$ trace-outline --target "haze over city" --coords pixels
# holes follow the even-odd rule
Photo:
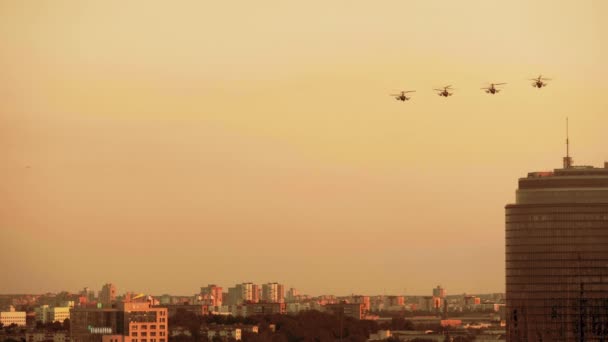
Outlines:
[[[514,202],[517,180],[529,171],[558,168],[565,153],[565,118],[570,117],[570,150],[576,163],[599,165],[608,158],[606,144],[608,75],[606,43],[608,24],[602,20],[608,4],[600,1],[565,2],[520,0],[503,3],[484,1],[340,1],[211,3],[187,0],[177,4],[137,1],[72,2],[68,1],[0,2],[0,194],[0,258],[3,271],[0,293],[35,293],[68,290],[114,282],[122,289],[158,294],[189,294],[204,284],[277,281],[310,294],[425,294],[439,283],[453,293],[505,292],[505,204]],[[508,82],[499,96],[488,96],[479,89],[491,82]],[[387,95],[403,89],[417,89],[411,101],[400,103]],[[540,74],[553,78],[548,87],[534,90],[527,80]],[[453,84],[456,93],[448,99],[439,98],[432,88]]]

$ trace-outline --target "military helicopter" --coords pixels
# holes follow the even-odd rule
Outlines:
[[[404,94],[415,92],[415,90],[411,90],[409,91],[401,91],[401,94],[390,94],[390,96],[394,96],[396,100],[405,102],[406,101],[410,99],[412,97],[408,97]]]
[[[495,94],[500,92],[502,90],[495,87],[497,86],[504,85],[508,83],[491,83],[489,87],[480,88],[480,89],[485,90],[486,93],[491,94]]]
[[[534,78],[529,80],[534,81],[532,84],[533,87],[540,88],[547,86],[547,83],[542,82],[545,81],[552,80],[548,78],[543,78],[542,75],[539,75],[538,78]]]
[[[434,89],[434,90],[439,92],[438,95],[441,96],[446,97],[454,95],[447,90],[451,90],[451,85],[447,85],[449,86],[446,86],[442,89]]]

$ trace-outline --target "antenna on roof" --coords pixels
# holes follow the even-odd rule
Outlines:
[[[563,168],[566,169],[572,167],[572,159],[569,155],[569,126],[568,117],[566,117],[566,157],[563,158]]]

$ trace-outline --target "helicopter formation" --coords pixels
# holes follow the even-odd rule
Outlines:
[[[485,91],[488,94],[494,95],[499,93],[502,89],[500,87],[508,83],[490,83],[489,86],[480,88],[480,89]],[[547,86],[546,81],[552,80],[550,78],[546,78],[540,75],[536,78],[528,79],[532,82],[531,86],[539,89]],[[432,89],[438,92],[438,96],[444,97],[448,97],[454,95],[453,90],[451,85],[448,85],[441,88]],[[412,96],[408,96],[405,94],[416,92],[415,90],[409,90],[405,91],[402,91],[398,94],[390,94],[390,96],[393,96],[396,100],[404,102],[410,100]]]

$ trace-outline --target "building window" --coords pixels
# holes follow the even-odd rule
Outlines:
[[[133,337],[137,337],[137,332],[132,332],[131,335]]]
[[[163,330],[165,329],[165,325],[160,325],[159,328]]]
[[[164,338],[161,338],[159,342],[166,342]]]
[[[156,329],[156,325],[150,325],[150,329]]]
[[[147,332],[141,332],[141,336],[145,336],[143,337],[147,336]]]
[[[147,325],[141,325],[141,329],[147,329]]]
[[[156,336],[156,332],[150,332],[150,336]]]

